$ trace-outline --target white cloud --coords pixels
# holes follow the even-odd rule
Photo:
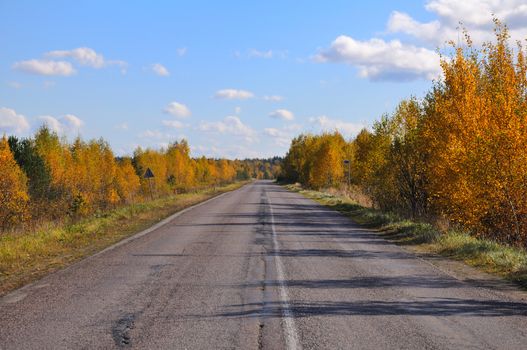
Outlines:
[[[20,114],[16,114],[16,110],[4,107],[0,107],[0,131],[8,133],[22,133],[28,130],[30,126],[25,116]]]
[[[276,145],[282,148],[286,148],[290,145],[291,141],[296,134],[302,129],[302,125],[296,124],[289,124],[279,128],[266,128],[263,130],[263,134],[269,137],[273,140]]]
[[[76,116],[71,114],[68,114],[63,117],[62,118],[63,123],[67,128],[71,129],[76,130],[80,129],[83,125],[84,123],[81,119]]]
[[[164,125],[172,128],[179,129],[186,127],[186,125],[180,121],[178,120],[163,120],[162,123]]]
[[[167,68],[162,65],[158,63],[156,63],[151,66],[153,72],[158,75],[161,76],[169,76],[170,74]]]
[[[374,80],[409,80],[418,78],[433,79],[438,77],[440,73],[440,63],[438,54],[435,52],[426,48],[403,44],[398,40],[394,40],[387,42],[381,39],[371,39],[367,41],[362,41],[356,40],[348,36],[342,35],[334,40],[329,49],[323,51],[314,57],[317,62],[340,62],[349,64],[358,67],[360,76]]]
[[[237,106],[236,108],[235,106],[234,112],[235,110],[235,114],[240,114],[241,112],[241,107]]]
[[[256,134],[254,130],[242,122],[239,117],[235,116],[228,116],[221,121],[215,122],[210,122],[202,121],[198,127],[198,130],[207,132],[211,132],[223,134],[228,134],[243,137],[246,141],[251,142],[256,141]]]
[[[290,145],[291,140],[294,136],[289,132],[285,130],[274,128],[265,128],[263,133],[268,136],[274,139],[276,145],[280,146],[281,147],[286,147]]]
[[[313,117],[309,119],[310,123],[318,127],[321,131],[330,132],[338,131],[343,135],[347,137],[352,137],[359,133],[364,127],[364,125],[356,123],[345,122],[337,119],[332,119],[324,115],[323,116]]]
[[[266,101],[277,102],[279,102],[283,100],[283,97],[278,95],[270,95],[269,96],[265,96],[262,98]]]
[[[65,61],[57,61],[45,60],[31,59],[33,60],[20,61],[13,64],[12,68],[16,70],[24,72],[33,74],[50,76],[54,75],[63,76],[70,76],[76,73],[76,71],[70,63]]]
[[[182,48],[178,48],[176,51],[178,55],[179,56],[181,57],[186,55],[187,51],[188,51],[186,47],[180,47]]]
[[[450,0],[430,0],[424,7],[438,18],[428,22],[421,22],[402,12],[394,11],[391,15],[387,27],[390,33],[404,33],[429,44],[441,45],[450,40],[458,40],[462,35],[459,30],[460,22],[466,27],[474,43],[478,45],[493,39],[493,16],[506,23],[510,30],[511,41],[522,40],[527,36],[527,5],[524,0],[509,0],[505,1],[487,0],[466,0],[462,1]]]
[[[488,0],[466,0],[462,1],[448,0],[430,0],[425,7],[428,11],[433,12],[439,16],[442,22],[452,25],[457,25],[461,20],[464,24],[479,27],[492,27],[492,14],[509,25],[512,28],[527,27],[527,5],[524,0],[508,0],[504,1]]]
[[[215,97],[219,99],[238,99],[242,100],[249,99],[254,97],[254,95],[252,92],[244,90],[230,89],[223,89],[221,90],[220,90],[215,93]]]
[[[78,133],[84,124],[82,120],[76,116],[71,114],[68,114],[59,118],[47,115],[43,116],[39,116],[38,119],[40,120],[52,130],[60,134],[65,134]]]
[[[85,66],[89,66],[95,68],[101,68],[105,66],[115,65],[121,68],[121,73],[126,74],[127,62],[120,60],[105,60],[103,56],[92,49],[84,47],[69,50],[57,50],[48,52],[43,55],[47,58],[45,59],[35,59],[17,62],[13,63],[13,69],[30,73],[42,75],[56,75],[69,76],[75,74],[76,71],[70,62],[64,61],[51,60],[48,58],[68,58],[72,59],[80,65]]]
[[[461,28],[466,28],[474,45],[478,48],[483,42],[495,40],[493,17],[498,19],[509,27],[510,42],[523,41],[527,36],[527,4],[525,0],[428,0],[424,8],[433,16],[431,20],[421,21],[404,12],[393,11],[387,22],[386,34],[392,36],[399,34],[404,34],[400,39],[386,40],[377,38],[361,41],[345,35],[338,36],[329,48],[318,53],[314,59],[320,62],[337,62],[346,63],[358,68],[360,76],[374,80],[411,80],[419,78],[430,79],[438,78],[440,73],[439,56],[436,51],[437,48],[443,49],[448,41],[461,42],[465,39]],[[401,42],[403,37],[408,42]]]
[[[177,117],[183,117],[181,118],[187,117],[191,115],[191,112],[189,108],[185,105],[181,103],[175,101],[170,103],[165,107],[164,112],[168,114],[170,114]]]
[[[62,133],[62,126],[58,119],[52,116],[48,116],[47,115],[43,116],[39,116],[38,119],[42,121],[42,123],[52,130],[58,133]]]
[[[270,117],[278,119],[286,120],[290,121],[294,119],[294,115],[291,111],[284,109],[277,109],[269,114]]]
[[[388,22],[388,30],[395,33],[398,32],[416,36],[416,34],[421,38],[428,41],[436,42],[441,25],[439,21],[435,20],[428,23],[421,23],[411,18],[408,14],[397,11],[393,11],[391,15]]]
[[[90,48],[84,47],[74,49],[70,50],[61,50],[51,51],[45,54],[45,56],[55,58],[65,58],[67,57],[72,58],[82,65],[89,66],[95,68],[101,68],[107,64],[104,59],[103,55],[99,54],[94,50]]]
[[[203,155],[207,157],[217,158],[238,159],[255,158],[262,157],[262,154],[243,145],[220,145],[222,146],[214,145],[209,146],[199,145],[195,146],[191,145],[192,156],[199,156]]]

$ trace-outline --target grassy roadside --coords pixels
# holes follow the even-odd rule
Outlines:
[[[0,236],[0,296],[10,291],[103,249],[123,239],[151,226],[162,219],[180,210],[208,199],[219,194],[239,188],[248,182],[237,183],[196,192],[166,197],[138,204],[127,205],[107,212],[89,217],[73,224],[49,225],[33,232],[21,234],[5,234]]]
[[[517,248],[507,246],[488,240],[476,238],[465,233],[454,230],[450,230],[446,232],[441,232],[431,224],[415,222],[408,220],[402,219],[395,215],[364,207],[357,204],[348,198],[317,191],[306,190],[294,185],[286,185],[288,189],[297,192],[326,206],[342,213],[362,225],[377,229],[382,236],[399,244],[410,246],[417,251],[437,254],[465,262],[469,265],[477,267],[487,272],[496,274],[518,284],[527,289],[527,251]]]

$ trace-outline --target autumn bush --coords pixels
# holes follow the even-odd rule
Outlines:
[[[370,197],[375,207],[413,218],[441,218],[475,235],[515,245],[527,247],[527,61],[521,44],[511,45],[507,27],[495,20],[495,40],[484,44],[480,49],[474,47],[468,34],[460,45],[451,44],[450,54],[441,56],[442,75],[422,99],[412,97],[401,102],[392,114],[382,116],[370,130],[364,129],[352,140],[345,142],[339,134],[301,135],[293,140],[283,164],[283,177],[315,189],[330,186],[341,187],[345,184],[343,162],[345,158],[351,160],[351,183]]]
[[[25,220],[29,217],[28,207],[29,197],[27,193],[27,178],[18,166],[11,152],[6,138],[4,136],[0,141],[0,228],[4,229],[17,222]]]
[[[116,157],[108,143],[102,139],[85,141],[79,137],[71,142],[61,137],[44,125],[32,137],[21,139],[14,136],[2,137],[0,144],[0,231],[48,220],[78,219],[97,212],[104,212],[122,205],[213,186],[225,185],[236,180],[246,180],[252,178],[274,178],[280,170],[280,158],[266,159],[236,160],[200,158],[196,159],[191,157],[189,144],[184,140],[174,142],[162,149],[147,149],[137,148],[132,157]],[[153,172],[154,178],[145,178],[145,173],[148,168]]]

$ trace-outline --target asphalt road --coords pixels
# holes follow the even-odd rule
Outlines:
[[[12,293],[0,299],[0,349],[104,349],[124,347],[143,349],[434,349],[527,349],[527,301],[516,294],[501,288],[464,281],[366,230],[359,228],[342,216],[269,182],[259,181],[190,209],[150,232],[92,257]]]

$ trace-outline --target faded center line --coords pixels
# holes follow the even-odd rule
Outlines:
[[[273,244],[274,254],[277,273],[277,277],[279,284],[279,292],[281,301],[283,306],[282,309],[282,314],[284,322],[284,331],[287,349],[292,350],[300,349],[302,348],[299,342],[298,336],[294,319],[294,315],[291,309],[288,301],[289,299],[285,283],[284,284],[285,279],[283,265],[280,258],[279,251],[279,246],[275,226],[274,215],[271,201],[266,191],[264,192],[269,207]]]

